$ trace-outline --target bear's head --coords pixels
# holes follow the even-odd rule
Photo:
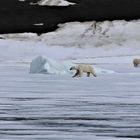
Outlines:
[[[77,67],[75,66],[73,66],[69,69],[72,70],[77,70]]]

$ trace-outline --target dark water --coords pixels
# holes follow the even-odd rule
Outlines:
[[[140,89],[139,82],[140,74],[117,74],[101,75],[96,78],[86,78],[86,77],[74,79],[69,76],[52,75],[34,74],[28,74],[29,67],[25,66],[10,66],[0,65],[0,78],[1,76],[0,85],[0,139],[3,140],[45,140],[49,139],[54,140],[71,139],[75,140],[88,139],[88,140],[93,139],[95,140],[99,138],[103,139],[128,138],[140,138]]]
[[[139,19],[140,17],[140,7],[139,9],[140,1],[138,0],[70,0],[71,2],[75,2],[78,4],[68,7],[62,7],[36,6],[30,5],[30,2],[36,2],[39,0],[27,0],[23,2],[19,2],[18,0],[0,0],[0,33],[13,33],[30,32],[43,33],[54,30],[56,29],[58,24],[61,23],[69,22],[74,21],[90,21],[94,20],[98,21],[111,20],[128,20]],[[42,23],[45,25],[41,26],[34,26],[34,24],[38,24],[38,23]]]

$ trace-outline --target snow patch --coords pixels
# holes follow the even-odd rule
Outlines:
[[[43,23],[36,23],[32,25],[39,26],[43,26],[45,24]]]
[[[18,0],[21,2],[27,1],[25,0]]]
[[[72,3],[65,0],[41,0],[36,3],[31,3],[29,4],[34,5],[47,6],[45,5],[50,6],[66,6],[73,5],[76,3]]]
[[[1,37],[6,39],[10,39],[23,40],[28,40],[26,39],[31,40],[36,40],[37,38],[37,34],[35,33],[26,32],[24,33],[17,33],[13,34],[15,33],[11,34],[2,34]]]

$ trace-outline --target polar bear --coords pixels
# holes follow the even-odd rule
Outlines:
[[[139,64],[140,66],[140,59],[136,58],[133,60],[133,63],[134,67],[138,67]]]
[[[87,73],[87,77],[90,77],[90,73],[94,76],[96,77],[97,76],[92,66],[87,64],[80,64],[76,66],[73,66],[69,69],[72,70],[76,70],[75,76],[74,74],[73,77],[80,76],[78,77],[82,77],[82,76],[84,72]]]

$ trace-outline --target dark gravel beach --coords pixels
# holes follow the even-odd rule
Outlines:
[[[17,0],[0,0],[0,33],[9,33],[28,32],[32,32],[41,33],[51,31],[57,28],[57,24],[60,23],[68,22],[73,21],[83,21],[98,20],[96,21],[111,20],[122,19],[129,20],[138,19],[140,16],[140,1],[136,0],[68,0],[71,2],[77,2],[77,4],[72,6],[66,7],[54,7],[44,6],[30,5],[30,2],[37,2],[37,0],[27,0],[23,2],[21,2]],[[33,24],[37,24],[39,23],[43,23],[43,25],[41,26],[36,26]]]

